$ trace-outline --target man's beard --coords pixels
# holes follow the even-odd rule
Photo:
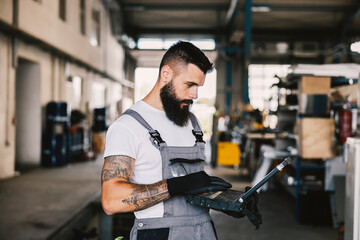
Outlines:
[[[160,92],[160,97],[167,117],[177,125],[182,127],[187,125],[188,122],[190,117],[190,112],[189,110],[190,106],[193,102],[191,99],[181,100],[178,99],[175,93],[175,91],[171,80],[167,85],[162,88]],[[184,103],[188,104],[190,105],[185,105],[182,107],[180,105]]]

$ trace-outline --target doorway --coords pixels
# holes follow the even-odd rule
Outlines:
[[[23,59],[19,59],[16,71],[15,102],[16,139],[15,152],[15,170],[22,172],[39,166],[41,158],[41,126],[42,118],[40,98],[40,64]]]

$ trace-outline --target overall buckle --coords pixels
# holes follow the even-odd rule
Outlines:
[[[150,136],[154,139],[154,142],[158,145],[162,144],[160,143],[164,143],[164,142],[161,137],[159,132],[156,130],[152,131],[154,132],[149,132]]]
[[[196,139],[196,142],[201,142],[205,143],[205,141],[203,139],[203,132],[201,131],[192,130],[192,132]]]

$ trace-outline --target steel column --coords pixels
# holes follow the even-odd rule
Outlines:
[[[226,115],[230,115],[231,106],[232,96],[232,60],[230,59],[226,61],[226,78],[225,95],[225,104],[226,102],[225,111]]]
[[[243,103],[245,104],[249,103],[248,78],[248,68],[250,64],[251,52],[251,37],[252,17],[252,10],[251,12],[252,4],[252,0],[246,0],[245,3],[245,29],[244,50],[244,63],[243,84]]]

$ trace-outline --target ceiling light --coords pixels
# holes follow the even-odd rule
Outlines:
[[[277,44],[276,42],[276,47],[277,51],[281,54],[283,54],[287,53],[289,46],[286,42],[278,42]]]
[[[270,12],[271,10],[272,9],[268,6],[264,5],[254,5],[251,7],[251,11],[254,12]]]
[[[360,53],[360,42],[358,41],[359,42],[355,42],[351,44],[350,48],[352,52],[356,52]]]

